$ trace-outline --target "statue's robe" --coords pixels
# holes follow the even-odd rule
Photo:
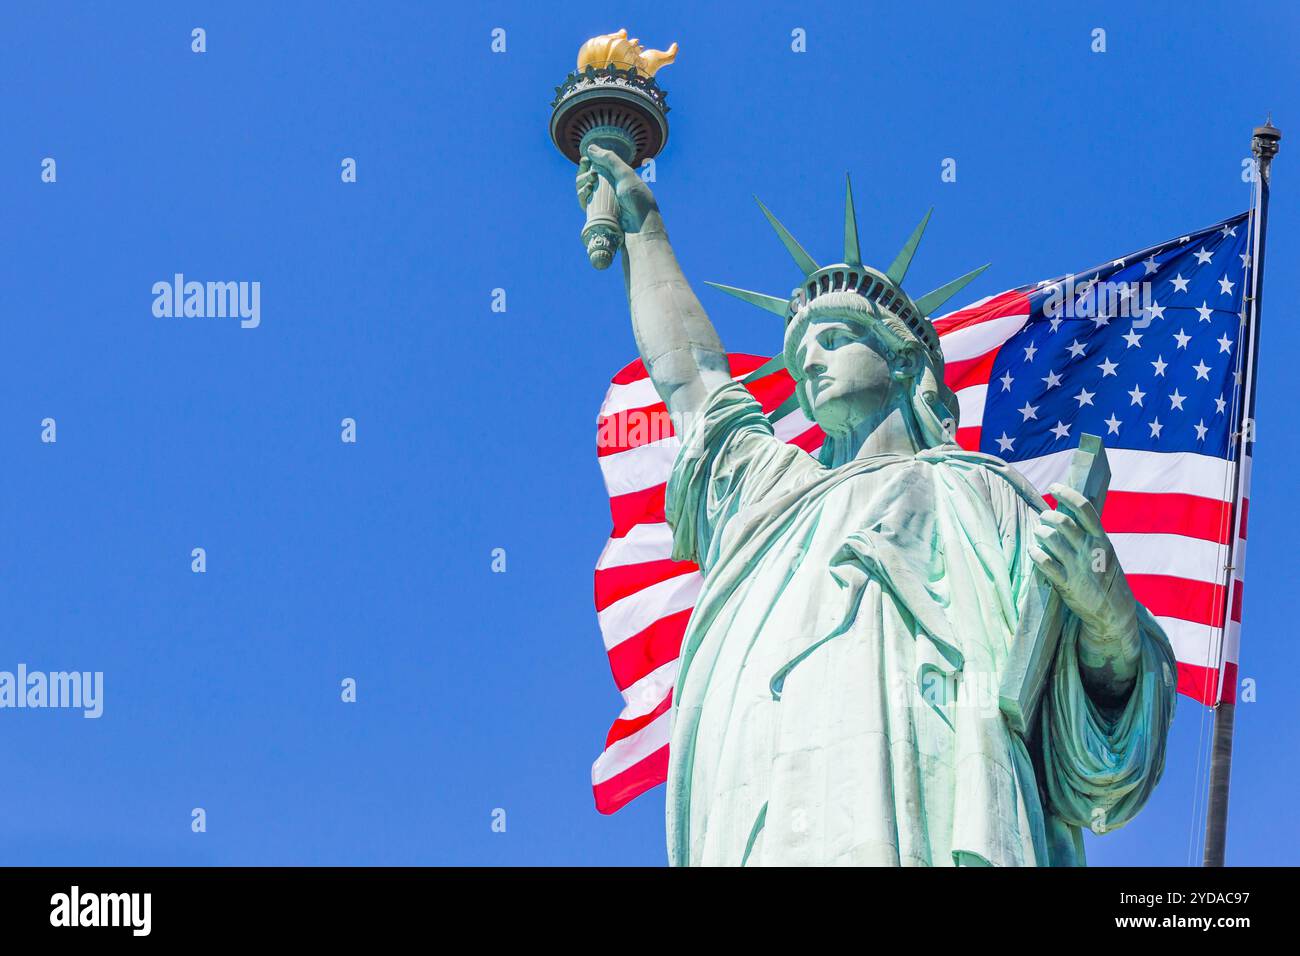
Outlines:
[[[666,494],[676,558],[697,560],[705,581],[685,636],[675,690],[667,801],[668,856],[677,865],[1082,865],[1081,826],[1100,832],[1123,825],[1142,807],[1160,777],[1175,700],[1175,664],[1168,640],[1147,611],[1138,607],[1141,654],[1138,677],[1124,701],[1093,700],[1076,660],[1079,621],[1067,611],[1040,707],[1025,740],[1012,731],[998,708],[998,685],[1035,568],[1027,552],[1044,502],[1026,480],[1000,459],[947,445],[911,456],[868,456],[831,469],[775,437],[757,402],[736,383],[718,389],[684,436]]]

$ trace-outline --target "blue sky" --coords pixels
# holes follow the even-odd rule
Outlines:
[[[771,291],[789,286],[792,268],[749,197],[757,192],[816,254],[838,248],[844,170],[853,172],[864,257],[887,262],[928,205],[937,209],[909,281],[922,290],[990,260],[968,297],[1083,268],[1226,218],[1249,203],[1240,165],[1267,109],[1287,136],[1299,132],[1293,58],[1300,13],[1286,4],[748,4],[742,14],[718,4],[650,4],[67,4],[9,5],[0,16],[0,78],[8,146],[0,155],[6,336],[0,352],[0,502],[0,667],[105,672],[105,716],[89,721],[72,711],[0,711],[0,864],[662,864],[662,789],[608,819],[593,810],[588,770],[618,709],[591,603],[591,572],[610,525],[594,448],[594,418],[610,375],[634,355],[620,276],[593,273],[579,245],[573,171],[547,140],[548,103],[585,37],[625,26],[652,46],[681,43],[679,62],[663,71],[673,127],[654,187],[687,276]],[[1300,826],[1289,811],[1297,779],[1291,480],[1300,463],[1285,410],[1299,334],[1288,313],[1297,293],[1297,164],[1287,138],[1275,166],[1242,669],[1258,686],[1258,701],[1239,708],[1228,861],[1276,865],[1300,860]],[[1204,710],[1181,699],[1165,781],[1134,825],[1088,845],[1093,863],[1183,865],[1198,834],[1193,818]],[[154,318],[151,285],[180,272],[193,279],[261,282],[261,326],[242,330],[234,319]],[[779,331],[752,309],[701,288],[701,297],[731,350],[771,353]],[[358,421],[355,446],[338,440],[342,417]],[[358,703],[338,701],[343,677],[358,681]],[[357,159],[358,182],[340,183],[341,158]],[[507,549],[508,573],[491,574],[491,550]],[[57,419],[58,443],[40,443],[44,417]],[[190,573],[193,547],[206,548],[208,572]],[[207,29],[207,53],[190,52],[192,28]],[[789,51],[793,28],[808,30],[807,53]],[[957,183],[939,181],[943,158],[958,160]],[[207,810],[207,833],[191,833],[191,808]],[[40,182],[42,158],[56,158],[57,183]],[[1107,30],[1107,53],[1089,51],[1094,27]],[[491,312],[492,289],[506,288],[508,312]],[[490,52],[494,27],[507,30],[507,53]],[[506,833],[492,832],[493,809],[506,810]]]

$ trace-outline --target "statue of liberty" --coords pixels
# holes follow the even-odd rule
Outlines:
[[[806,277],[790,299],[718,286],[785,319],[784,357],[802,409],[827,435],[819,460],[777,438],[756,400],[730,377],[725,349],[676,261],[655,199],[647,185],[614,153],[593,145],[581,160],[576,187],[584,207],[602,176],[613,186],[625,239],[624,271],[633,327],[641,358],[683,441],[667,489],[666,513],[674,534],[674,558],[697,561],[705,579],[681,651],[674,701],[666,816],[669,859],[675,865],[1082,866],[1082,827],[1104,832],[1132,820],[1159,781],[1175,699],[1173,654],[1162,630],[1133,597],[1092,503],[1074,488],[1054,484],[1055,510],[1008,463],[955,445],[957,398],[944,384],[940,343],[928,316],[981,269],[914,301],[901,287],[925,221],[884,273],[861,264],[851,189],[846,202],[843,262],[821,268],[764,206],[763,211]],[[1022,731],[1010,727],[996,697],[1025,603],[1044,578],[1060,597],[1059,633],[1034,717]]]

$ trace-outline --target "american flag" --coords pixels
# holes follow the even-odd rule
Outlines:
[[[1234,522],[1236,434],[1242,420],[1243,289],[1249,279],[1248,214],[1089,269],[1000,293],[934,320],[946,359],[945,379],[961,401],[957,444],[1004,458],[1041,489],[1063,478],[1081,433],[1099,434],[1105,443],[1113,476],[1102,519],[1136,596],[1165,628],[1178,661],[1178,691],[1205,704],[1234,699],[1250,460],[1245,459],[1239,522]],[[680,644],[703,580],[695,564],[671,560],[671,533],[664,516],[665,484],[680,444],[641,362],[637,360],[615,375],[601,409],[597,451],[611,503],[613,531],[595,570],[595,604],[613,676],[625,702],[591,771],[597,810],[610,814],[666,778],[672,696]],[[794,382],[786,371],[760,356],[731,355],[731,375],[746,385],[771,419],[777,436],[815,454],[824,438],[793,401]],[[1231,583],[1227,575],[1233,524],[1239,533]]]

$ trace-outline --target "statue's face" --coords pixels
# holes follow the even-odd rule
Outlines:
[[[884,343],[879,335],[853,318],[828,312],[809,321],[794,355],[804,379],[802,386],[816,423],[828,434],[845,434],[862,423],[879,417],[900,384],[894,373],[900,357]]]

